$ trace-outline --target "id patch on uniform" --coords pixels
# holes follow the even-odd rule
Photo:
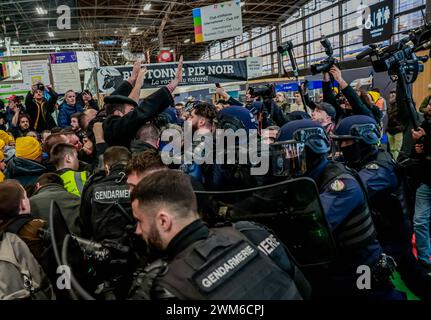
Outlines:
[[[374,163],[369,163],[371,164],[367,164],[365,167],[366,169],[373,170],[378,170],[380,168],[378,164]]]
[[[242,241],[233,248],[228,250],[221,258],[209,263],[202,269],[199,272],[194,278],[196,284],[203,292],[210,292],[228,280],[237,272],[254,259],[258,254],[257,249],[254,248],[249,244],[244,241]]]
[[[113,186],[98,186],[94,188],[92,200],[99,203],[116,203],[114,202],[125,203],[130,202],[130,191],[128,185],[115,185]]]
[[[330,188],[331,191],[338,192],[343,191],[345,188],[345,184],[342,180],[336,179],[335,181],[331,183]]]

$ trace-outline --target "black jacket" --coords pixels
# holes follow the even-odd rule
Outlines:
[[[53,113],[58,97],[57,93],[51,88],[48,92],[50,98],[48,101],[44,98],[42,98],[42,103],[40,108],[33,97],[33,94],[29,91],[25,99],[26,111],[30,117],[30,128],[38,132],[42,132],[44,130],[49,130],[56,126],[56,124],[51,114]]]
[[[122,117],[115,115],[111,115],[106,118],[103,125],[105,141],[111,146],[117,145],[122,146],[129,147],[137,132],[142,125],[149,121],[168,107],[174,104],[173,98],[167,87],[161,88],[145,99],[132,111]]]
[[[8,162],[5,174],[6,179],[15,179],[19,181],[23,186],[34,184],[40,175],[41,175],[47,171],[46,167],[39,163],[31,160],[23,159],[25,158],[14,157]]]
[[[343,94],[351,105],[353,115],[364,115],[369,116],[375,119],[379,124],[382,118],[382,113],[377,107],[373,106],[373,109],[369,109],[361,100],[358,96],[353,88],[349,84],[347,87],[341,90]],[[323,81],[322,84],[322,88],[324,101],[332,105],[336,110],[336,124],[340,120],[348,115],[345,110],[341,107],[337,101],[335,96],[332,91],[331,82]]]

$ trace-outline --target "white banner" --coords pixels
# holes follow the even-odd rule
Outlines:
[[[195,34],[195,41],[196,43],[232,37],[242,35],[243,32],[241,6],[239,0],[235,1],[231,1],[199,8],[193,9],[193,14]]]
[[[250,79],[260,77],[262,76],[262,57],[248,57],[247,60],[247,69],[248,79]]]
[[[32,61],[21,61],[21,67],[23,80],[23,84],[29,89],[30,89],[32,85],[38,82],[42,82],[44,84],[50,84],[49,72],[48,65],[48,60],[36,60]]]

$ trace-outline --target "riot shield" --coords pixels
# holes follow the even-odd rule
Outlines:
[[[88,273],[85,257],[78,243],[74,239],[61,212],[62,211],[54,199],[51,202],[49,218],[50,227],[49,227],[52,246],[57,264],[62,267],[67,266],[70,271],[71,290],[67,288],[67,291],[74,300],[78,299],[78,296],[85,299],[93,299],[87,291],[81,287],[80,283],[88,283],[88,279],[84,278]]]
[[[336,253],[336,247],[322,207],[316,185],[313,180],[306,178],[298,178],[274,184],[256,188],[242,190],[213,192],[201,191],[194,191],[201,205],[199,209],[203,219],[212,223],[222,220],[227,220],[232,222],[245,220],[257,222],[271,229],[286,246],[298,265],[303,267],[327,264],[334,260]]]

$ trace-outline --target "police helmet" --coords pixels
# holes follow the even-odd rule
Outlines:
[[[270,145],[270,150],[272,174],[276,176],[283,176],[293,178],[304,175],[307,170],[307,163],[312,164],[309,160],[320,156],[329,152],[330,148],[329,140],[325,131],[321,125],[311,120],[297,120],[285,124],[280,130],[275,143]],[[306,158],[306,146],[313,152],[307,156],[311,159]],[[312,153],[317,154],[314,158]]]
[[[229,129],[236,131],[240,129],[244,129],[248,132],[252,129],[257,129],[257,125],[255,120],[251,112],[247,108],[240,106],[231,106],[223,109],[217,114],[217,120],[218,128],[226,130]]]
[[[307,119],[311,119],[311,116],[307,113],[303,111],[292,111],[294,112],[291,112],[287,115],[289,120],[289,121],[302,120]]]
[[[322,126],[318,123],[307,119],[303,120],[298,120],[289,122],[282,127],[279,132],[276,142],[290,141],[294,141],[299,143],[303,143],[315,153],[318,154],[324,154],[330,152],[330,144],[329,139],[325,131]]]
[[[343,119],[339,124],[334,133],[335,134],[331,137],[335,140],[343,140],[350,139],[358,141],[362,141],[368,145],[375,145],[379,143],[381,135],[377,124],[375,120],[369,116],[361,115],[354,115]]]

